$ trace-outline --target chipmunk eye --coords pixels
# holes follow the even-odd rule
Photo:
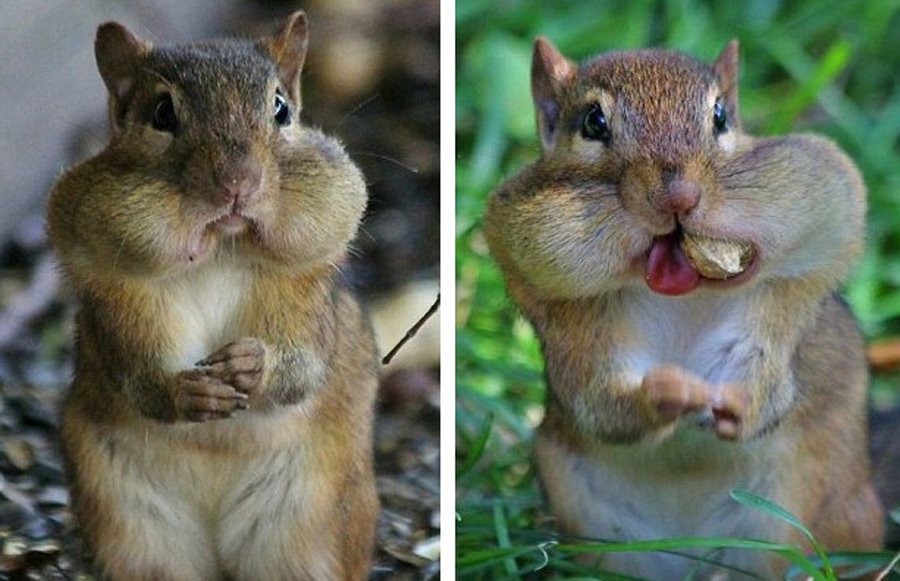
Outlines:
[[[156,130],[174,133],[177,128],[177,118],[173,102],[171,96],[167,93],[159,96],[154,107],[152,119],[152,125]]]
[[[611,138],[611,133],[604,113],[599,104],[593,102],[588,109],[585,115],[582,126],[582,134],[585,139],[598,140],[608,144]]]
[[[714,106],[713,115],[713,122],[716,135],[723,133],[727,130],[727,116],[724,107],[717,101]]]
[[[279,91],[277,91],[275,96],[274,105],[274,115],[276,122],[279,126],[286,126],[290,124],[291,120],[291,113],[287,101]]]

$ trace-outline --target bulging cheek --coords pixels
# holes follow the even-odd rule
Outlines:
[[[570,259],[567,263],[551,260],[536,261],[526,266],[523,271],[528,273],[529,282],[546,298],[561,299],[573,299],[593,295],[608,287],[613,280],[608,271],[608,265],[596,259],[589,258],[585,260],[575,261]]]
[[[209,228],[197,228],[190,232],[171,249],[166,248],[164,251],[171,252],[175,261],[180,264],[185,264],[197,263],[210,253],[216,238]]]
[[[557,226],[553,231],[534,232],[523,231],[526,243],[514,249],[512,258],[517,264],[518,269],[540,293],[549,298],[575,298],[593,294],[613,284],[619,273],[628,269],[627,254],[617,247],[617,237],[605,233],[599,237],[587,236]]]
[[[125,232],[125,238],[122,243],[123,248],[132,256],[135,267],[148,272],[161,272],[190,265],[201,261],[210,254],[215,242],[215,237],[205,217],[182,206],[178,206],[166,211],[147,211],[143,214],[142,227]]]
[[[263,252],[271,253],[278,260],[285,262],[307,263],[319,260],[332,259],[335,255],[344,251],[356,231],[356,221],[347,216],[335,217],[322,216],[316,217],[305,214],[296,214],[292,216],[282,215],[279,219],[260,222],[257,226],[257,242]]]

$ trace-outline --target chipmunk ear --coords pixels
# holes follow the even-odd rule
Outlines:
[[[534,44],[531,75],[531,85],[536,114],[538,132],[545,150],[553,149],[559,130],[562,94],[564,90],[573,80],[577,71],[577,65],[565,58],[551,42],[543,37],[538,37]]]
[[[122,24],[115,22],[107,22],[98,27],[94,45],[95,57],[99,72],[111,96],[118,100],[123,99],[133,88],[140,67],[139,60],[149,52],[152,46],[148,43],[139,39]]]
[[[304,11],[296,11],[289,16],[278,33],[271,37],[263,40],[263,44],[276,64],[278,73],[283,89],[287,94],[290,100],[299,108],[301,104],[300,85],[300,78],[307,51],[308,43],[307,18]]]
[[[722,93],[722,103],[725,107],[729,118],[735,124],[739,123],[738,108],[739,46],[738,39],[732,39],[720,53],[713,65]]]
[[[109,115],[113,131],[118,130],[125,111],[125,103],[135,86],[137,77],[140,71],[140,61],[152,48],[151,44],[138,38],[123,25],[116,22],[107,22],[98,27],[94,45],[95,57],[99,72],[109,93]]]

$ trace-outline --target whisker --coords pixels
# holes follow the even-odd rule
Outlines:
[[[375,93],[364,100],[354,107],[347,113],[341,118],[337,124],[337,128],[341,129],[346,121],[352,116],[361,110],[361,109],[380,97],[380,93]]]
[[[363,256],[363,251],[355,246],[351,245],[347,249],[347,254],[352,258],[359,258]]]
[[[744,174],[749,172],[753,172],[775,166],[781,164],[780,160],[767,163],[763,164],[759,164],[742,168],[720,176],[719,175],[720,179],[730,178],[735,176]]]
[[[125,240],[123,236],[120,242],[115,256],[113,261],[112,270],[116,270],[118,266],[119,260],[120,257],[125,244]]]
[[[341,265],[332,261],[328,261],[328,265],[337,273],[341,276],[342,276],[346,275],[342,269]]]
[[[419,174],[419,170],[413,167],[403,163],[396,159],[385,155],[364,151],[353,151],[350,155],[367,156],[379,159],[393,163],[400,167],[409,171],[415,174]]]
[[[364,235],[370,242],[375,242],[376,240],[374,236],[365,226],[365,224],[361,224],[358,230],[359,235]]]
[[[741,190],[765,190],[768,186],[757,185],[749,184],[730,184],[726,181],[720,182],[724,187],[730,191]]]

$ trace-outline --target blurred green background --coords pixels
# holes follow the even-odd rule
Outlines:
[[[456,0],[457,123],[457,260],[457,562],[459,577],[492,579],[514,578],[549,561],[549,570],[584,575],[562,552],[542,543],[552,538],[543,519],[529,455],[530,430],[540,421],[543,397],[542,360],[533,333],[505,297],[501,276],[489,257],[480,224],[484,201],[494,186],[539,154],[529,84],[531,45],[535,35],[547,35],[568,57],[578,60],[611,49],[654,46],[673,48],[710,62],[732,37],[741,40],[740,97],[744,131],[760,135],[810,131],[833,137],[860,166],[869,189],[868,240],[864,257],[843,290],[869,340],[900,339],[900,0],[828,2],[822,0],[727,2],[689,0],[547,1]],[[894,401],[899,383],[897,371],[878,373],[873,379],[873,402],[880,407]]]

